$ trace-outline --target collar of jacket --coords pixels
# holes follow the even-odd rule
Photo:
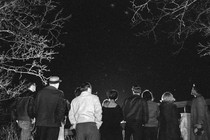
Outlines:
[[[50,89],[57,90],[55,87],[51,86],[47,86],[46,88]]]
[[[84,96],[92,94],[91,93],[87,91],[83,91],[83,93],[82,91],[80,96]]]

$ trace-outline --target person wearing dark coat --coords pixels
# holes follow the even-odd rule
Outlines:
[[[64,119],[65,109],[64,95],[62,91],[58,89],[61,81],[58,76],[51,76],[49,80],[49,86],[46,87],[39,91],[35,101],[35,108],[36,122],[37,132],[36,130],[35,140],[57,140],[58,138],[59,133],[59,129],[61,125],[61,123]]]
[[[158,140],[181,140],[181,133],[179,127],[179,120],[181,116],[180,115],[178,112],[178,108],[177,107],[174,103],[175,100],[173,96],[170,92],[166,92],[162,95],[161,102],[161,103],[159,107],[160,111],[159,120],[159,135]]]
[[[191,117],[190,140],[210,140],[210,114],[208,108],[208,107],[204,98],[198,91],[197,86],[196,88],[194,84],[191,90],[191,95],[195,96],[194,97],[193,101],[192,99],[191,110]]]
[[[133,135],[133,140],[143,140],[143,125],[147,123],[149,118],[148,115],[149,115],[148,110],[148,106],[146,100],[145,100],[140,96],[141,92],[141,87],[137,86],[133,86],[135,87],[132,87],[133,95],[125,99],[125,100],[122,107],[124,119],[125,123],[126,121],[125,128],[125,140],[130,140],[130,139]]]
[[[21,129],[20,140],[27,140],[32,139],[32,132],[34,125],[34,117],[35,117],[33,112],[34,98],[36,95],[36,84],[34,83],[29,83],[27,86],[27,90],[23,91],[25,92],[21,94],[20,95],[15,101],[12,106],[13,110],[12,114],[13,116],[14,114],[13,119],[15,119],[18,124],[18,125]]]
[[[108,99],[104,100],[104,101],[102,104],[102,122],[103,122],[101,127],[100,128],[101,140],[123,140],[122,131],[121,122],[123,119],[123,115],[121,107],[116,103],[116,101],[118,97],[118,91],[113,89],[109,91],[108,90],[107,95]]]

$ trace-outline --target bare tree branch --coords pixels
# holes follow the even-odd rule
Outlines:
[[[167,35],[167,37],[174,39],[174,43],[179,43],[183,44],[184,41],[191,35],[197,32],[203,33],[206,38],[210,32],[209,27],[210,29],[210,1],[208,0],[151,0],[132,0],[131,3],[132,4],[131,9],[134,12],[131,21],[132,21],[132,25],[138,29],[139,35],[145,35],[147,36],[152,35],[156,41],[158,38],[157,32],[159,35],[161,32]],[[182,46],[178,50],[178,52],[184,47]],[[200,48],[205,46],[199,45]],[[205,53],[208,54],[210,53]]]
[[[64,45],[59,41],[59,37],[62,33],[62,29],[65,23],[71,16],[62,17],[62,10],[57,9],[58,4],[52,0],[12,0],[8,1],[1,1],[0,4],[0,69],[0,78],[2,78],[0,89],[4,89],[6,94],[10,94],[12,90],[15,95],[19,91],[20,91],[18,87],[22,88],[23,82],[20,82],[20,85],[17,85],[12,89],[8,87],[11,86],[12,77],[17,74],[20,75],[25,74],[35,76],[40,78],[43,83],[47,82],[46,72],[50,71],[48,67],[49,63],[53,60],[55,55],[60,53],[54,50],[56,48]],[[16,92],[14,92],[15,88]]]

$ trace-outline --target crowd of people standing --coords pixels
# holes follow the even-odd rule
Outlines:
[[[148,90],[144,90],[143,93],[140,86],[132,86],[132,95],[124,100],[122,107],[116,102],[119,95],[118,91],[114,89],[107,91],[107,98],[101,104],[99,97],[92,93],[92,85],[87,82],[76,88],[75,93],[75,98],[70,102],[64,97],[64,93],[58,89],[61,81],[58,76],[51,76],[49,79],[49,84],[45,87],[36,93],[36,83],[30,83],[25,93],[21,94],[12,106],[13,108],[13,118],[17,121],[18,125],[21,129],[20,140],[65,140],[65,133],[64,129],[67,121],[72,125],[67,129],[73,132],[75,140],[146,140],[182,140],[181,134],[179,126],[181,116],[175,103],[175,99],[172,93],[168,92],[163,93],[159,104],[155,102],[152,92]],[[191,136],[190,140],[210,140],[210,119],[208,107],[202,95],[198,91],[194,85],[190,93],[194,96],[191,107]]]

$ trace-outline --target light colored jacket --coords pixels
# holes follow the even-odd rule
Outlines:
[[[95,122],[97,126],[98,130],[99,129],[102,123],[102,109],[100,101],[98,97],[98,96],[92,94],[86,91],[84,91],[77,97],[72,100],[71,104],[71,108],[69,112],[69,119],[74,129],[76,126],[76,124],[80,123],[91,122]]]

